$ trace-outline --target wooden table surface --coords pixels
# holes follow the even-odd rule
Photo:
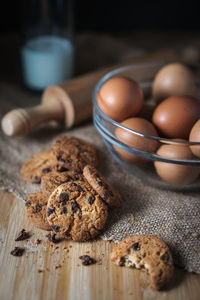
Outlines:
[[[46,232],[35,228],[30,224],[24,214],[23,205],[23,201],[16,199],[13,195],[0,190],[0,300],[20,300],[27,299],[31,300],[44,299],[56,299],[60,300],[64,299],[111,300],[127,300],[132,299],[136,300],[147,299],[200,300],[200,276],[194,274],[188,273],[176,268],[173,279],[164,290],[157,292],[151,291],[146,285],[144,272],[136,270],[118,267],[112,264],[109,258],[110,253],[113,247],[113,243],[109,242],[99,241],[84,243],[76,243],[68,241],[63,241],[57,244],[53,244],[47,240]],[[89,266],[82,266],[79,257],[85,254],[89,254],[97,260],[97,264]],[[25,241],[15,242],[16,236],[23,228],[31,232],[31,236],[29,240]],[[15,257],[9,254],[16,246],[26,247],[25,254],[21,257]],[[35,244],[35,239],[42,239],[39,245]]]

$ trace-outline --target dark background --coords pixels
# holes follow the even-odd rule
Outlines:
[[[172,30],[174,29],[184,31],[199,31],[200,27],[199,16],[198,1],[161,1],[155,1],[151,0],[145,1],[123,1],[103,0],[99,1],[75,0],[75,24],[76,32],[85,31],[118,32],[128,32],[138,30]],[[10,32],[20,32],[20,1],[10,1],[1,1],[0,14],[0,33],[2,34]],[[30,3],[34,0],[26,0],[26,1]]]

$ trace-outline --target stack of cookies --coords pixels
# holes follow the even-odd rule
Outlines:
[[[60,238],[64,238],[71,239],[75,241],[87,241],[97,236],[104,227],[108,216],[108,206],[113,206],[118,207],[122,205],[122,200],[120,195],[96,168],[98,164],[97,152],[93,146],[82,140],[72,137],[61,136],[54,140],[51,149],[46,150],[37,154],[24,163],[20,172],[23,179],[35,183],[41,183],[41,191],[34,194],[29,194],[25,202],[25,212],[30,221],[36,226],[45,230],[51,230]]]
[[[21,169],[21,175],[24,180],[36,183],[41,183],[41,191],[34,194],[29,194],[25,202],[25,212],[30,221],[36,226],[42,229],[53,231],[48,236],[51,241],[55,242],[60,239],[71,239],[75,241],[87,241],[97,236],[104,227],[108,216],[108,207],[120,207],[122,204],[122,200],[119,194],[97,169],[98,163],[97,153],[94,147],[86,142],[73,137],[61,136],[54,140],[51,149],[39,153],[25,162]],[[119,243],[113,250],[111,254],[111,259],[116,265],[146,270],[149,275],[150,282],[149,285],[151,289],[158,290],[169,281],[173,274],[174,270],[172,256],[169,249],[165,243],[158,238],[151,235],[136,235],[127,238]]]

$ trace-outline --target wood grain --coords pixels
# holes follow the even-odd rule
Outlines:
[[[56,299],[107,300],[127,300],[131,299],[138,300],[144,299],[187,300],[191,299],[195,300],[199,299],[200,291],[200,276],[185,272],[177,268],[173,279],[167,287],[163,291],[157,292],[152,292],[144,283],[146,279],[145,274],[141,271],[117,267],[110,262],[109,255],[113,246],[113,243],[101,241],[96,241],[89,243],[74,243],[69,241],[65,241],[58,244],[53,244],[46,240],[46,232],[35,228],[28,222],[23,212],[23,201],[18,200],[12,195],[6,192],[0,191],[0,300],[19,300],[28,299],[32,300],[43,299]],[[90,266],[82,266],[80,261],[79,256],[84,254],[88,254],[97,259],[98,264]],[[27,241],[15,242],[15,238],[23,227],[32,234],[31,238]],[[26,250],[25,254],[21,257],[13,257],[9,252],[16,246],[24,246]],[[37,238],[41,239],[41,244],[37,245],[33,243]]]

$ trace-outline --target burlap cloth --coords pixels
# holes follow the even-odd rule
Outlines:
[[[190,272],[200,273],[200,201],[199,197],[200,193],[185,193],[160,190],[149,186],[145,186],[140,180],[129,174],[116,163],[108,152],[101,138],[92,124],[90,123],[67,131],[60,129],[55,129],[51,130],[47,127],[38,129],[33,133],[25,137],[8,138],[0,131],[0,189],[4,189],[14,193],[19,199],[24,199],[28,193],[36,191],[40,188],[38,185],[24,182],[19,175],[19,170],[23,162],[32,155],[40,151],[49,147],[53,138],[63,133],[82,138],[96,146],[99,152],[101,159],[101,170],[119,190],[124,200],[124,207],[117,209],[112,209],[105,229],[99,238],[106,240],[118,241],[132,234],[152,234],[160,236],[170,247],[176,264],[183,267]],[[19,86],[6,82],[0,82],[0,118],[9,110],[21,106],[29,106],[39,103],[39,97],[33,96]]]

